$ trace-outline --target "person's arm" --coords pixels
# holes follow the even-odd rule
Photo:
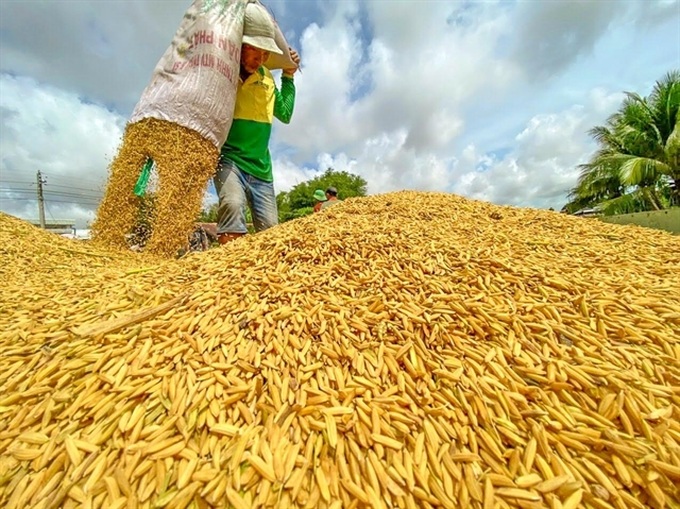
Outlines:
[[[293,79],[294,74],[298,70],[300,63],[300,58],[297,52],[291,48],[289,48],[291,59],[296,67],[292,68],[284,69],[281,80],[281,89],[280,93],[275,87],[275,93],[274,116],[283,123],[288,124],[291,120],[294,108],[295,98],[295,87]]]
[[[281,90],[274,89],[275,96],[274,111],[274,116],[280,121],[286,124],[290,122],[293,113],[295,100],[295,87],[292,75],[288,76],[284,73],[281,79]]]

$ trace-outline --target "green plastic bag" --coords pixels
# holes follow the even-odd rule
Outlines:
[[[154,163],[153,160],[149,158],[145,164],[139,177],[135,185],[134,190],[135,195],[140,197],[144,195],[150,176],[152,167]]]

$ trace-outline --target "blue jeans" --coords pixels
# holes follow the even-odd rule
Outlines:
[[[261,180],[239,169],[233,161],[221,158],[214,179],[214,183],[219,198],[217,224],[217,233],[247,233],[245,209],[247,203],[250,209],[255,230],[260,231],[278,224],[278,214],[275,193],[273,183]]]

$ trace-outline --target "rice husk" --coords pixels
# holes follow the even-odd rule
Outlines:
[[[680,238],[639,227],[613,225],[544,211],[495,206],[445,194],[403,192],[346,201],[330,209],[238,240],[220,248],[171,261],[143,254],[121,253],[58,238],[0,214],[4,289],[0,293],[0,505],[7,507],[135,506],[145,507],[273,507],[665,507],[679,504],[680,304]]]

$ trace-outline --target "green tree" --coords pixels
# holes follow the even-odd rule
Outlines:
[[[200,213],[197,219],[197,222],[206,223],[217,223],[218,204],[211,204],[208,208],[204,208]],[[249,232],[254,232],[254,228],[252,222],[252,214],[250,208],[246,206],[245,214],[246,226]]]
[[[313,207],[316,202],[313,197],[313,193],[317,189],[325,190],[332,186],[338,190],[338,199],[343,199],[361,196],[366,196],[367,188],[367,182],[361,177],[345,171],[337,171],[329,167],[324,173],[314,178],[296,185],[289,192],[277,194],[277,204],[279,211],[279,220],[282,222],[313,213]]]
[[[313,207],[316,202],[313,197],[313,193],[317,189],[325,190],[330,187],[336,187],[339,199],[361,196],[366,196],[367,188],[367,182],[361,177],[345,171],[337,171],[329,167],[325,172],[314,178],[296,185],[288,192],[279,192],[276,196],[279,222],[283,222],[313,213]],[[218,204],[214,204],[202,210],[198,222],[216,222]],[[246,220],[249,231],[254,231],[252,227],[252,217],[249,207],[246,207]]]
[[[599,143],[599,149],[588,163],[580,166],[581,173],[577,185],[570,193],[570,203],[565,207],[571,212],[586,207],[599,207],[606,215],[645,210],[653,210],[680,204],[680,71],[671,71],[656,83],[651,94],[646,99],[635,93],[628,92],[618,111],[608,118],[606,125],[591,129],[590,134]]]
[[[292,211],[291,212],[290,202],[287,192],[279,192],[276,197],[277,206],[279,221],[282,222],[290,218]]]
[[[202,209],[200,213],[198,218],[198,222],[207,223],[215,223],[217,220],[218,203],[215,203],[206,208]]]

